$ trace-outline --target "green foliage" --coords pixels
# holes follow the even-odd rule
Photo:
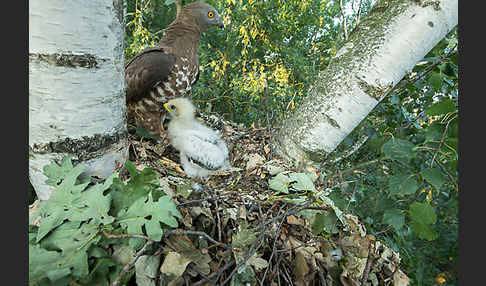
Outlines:
[[[336,215],[333,211],[328,211],[326,212],[317,214],[313,223],[312,228],[312,232],[317,235],[323,231],[329,234],[333,234],[338,233],[338,229],[337,227],[338,223],[338,219]]]
[[[171,201],[169,196],[163,196],[155,203],[150,192],[147,197],[142,197],[133,202],[133,204],[125,211],[121,211],[119,214],[118,221],[122,227],[129,234],[144,235],[143,226],[147,234],[150,238],[156,241],[161,241],[163,230],[160,223],[161,222],[170,227],[177,227],[178,225],[177,221],[174,216],[181,218],[181,215]],[[150,220],[146,218],[150,216]]]
[[[52,192],[50,199],[41,203],[38,210],[29,220],[29,275],[30,285],[67,285],[74,281],[86,285],[97,283],[107,285],[116,278],[115,274],[121,272],[121,266],[114,262],[106,251],[109,244],[126,244],[125,240],[109,240],[103,235],[102,230],[109,230],[114,233],[146,235],[157,242],[161,240],[164,229],[178,225],[175,217],[181,217],[170,197],[163,195],[154,181],[156,177],[154,171],[148,168],[139,171],[129,162],[125,165],[131,175],[131,180],[126,184],[119,179],[117,172],[101,183],[90,183],[90,178],[82,175],[85,167],[80,164],[74,167],[69,157],[64,157],[60,165],[52,163],[44,167],[44,173],[55,188]],[[129,240],[131,246],[135,249],[139,246]]]
[[[401,210],[397,209],[388,209],[384,212],[383,217],[383,222],[394,227],[396,230],[400,230],[403,226],[405,222],[405,217]]]
[[[457,275],[455,265],[457,259],[458,215],[457,203],[459,194],[458,185],[458,118],[457,31],[453,31],[435,47],[389,94],[348,138],[349,143],[344,142],[338,147],[337,156],[365,133],[369,138],[368,142],[357,152],[339,164],[336,168],[356,169],[361,172],[349,172],[343,178],[349,185],[338,190],[348,211],[354,212],[366,222],[367,229],[399,251],[403,259],[402,264],[403,269],[409,270],[408,274],[412,279],[411,285],[433,285],[435,276],[447,274],[447,285],[457,285]]]
[[[425,168],[427,169],[423,169],[420,173],[423,178],[430,184],[435,187],[436,190],[440,190],[440,187],[446,182],[446,178],[444,174],[441,172],[439,168]]]
[[[278,173],[276,176],[269,179],[269,188],[275,191],[288,194],[289,192],[289,187],[294,190],[299,191],[311,191],[315,190],[314,184],[311,178],[308,174],[304,173],[299,173],[291,172],[287,175],[283,173]]]
[[[410,207],[409,213],[410,211],[411,226],[412,230],[417,233],[420,238],[428,240],[435,240],[438,236],[434,229],[430,225],[435,223],[437,218],[433,208],[429,204],[425,203],[414,202]]]
[[[390,194],[397,196],[401,196],[414,194],[418,188],[418,184],[416,180],[415,175],[410,173],[400,173],[390,177],[389,182],[389,190]]]
[[[334,166],[325,166],[329,175],[336,169],[350,169],[368,162],[374,162],[359,168],[360,173],[351,172],[342,178],[348,187],[338,187],[327,197],[320,198],[342,208],[355,213],[367,223],[367,228],[401,252],[403,269],[407,269],[414,285],[432,285],[434,277],[441,273],[450,273],[449,285],[457,285],[454,264],[457,257],[458,139],[458,68],[457,31],[454,30],[425,56],[383,101],[373,111],[334,153],[337,157],[363,135],[369,136],[367,143],[357,152]],[[215,111],[236,122],[263,125],[287,114],[306,96],[319,71],[323,71],[342,43],[342,25],[335,19],[340,18],[339,1],[308,0],[304,1],[258,1],[224,0],[219,2],[209,1],[224,16],[225,30],[209,28],[202,36],[199,47],[201,75],[192,94],[201,109]],[[126,59],[130,58],[142,49],[157,42],[163,30],[175,17],[175,1],[129,0],[127,4],[128,15],[126,45]],[[127,211],[127,204],[147,197],[150,191],[155,202],[162,195],[150,187],[143,187],[152,184],[149,173],[124,185],[114,178],[113,188],[134,190],[112,193],[111,217]],[[268,183],[272,190],[287,195],[297,191],[310,191],[309,181],[296,179],[298,175],[275,173]],[[434,222],[417,219],[414,215],[421,211],[437,216]],[[348,31],[352,30],[357,20],[356,14],[357,8],[352,2],[353,15],[348,16]],[[322,213],[315,224],[316,233],[323,230],[327,218]],[[371,7],[371,1],[362,1],[361,20]]]
[[[192,92],[201,109],[214,111],[226,115],[228,119],[249,125],[254,122],[264,125],[271,120],[283,116],[295,107],[306,95],[318,72],[324,70],[330,59],[337,51],[342,41],[342,26],[334,20],[340,16],[339,3],[335,1],[309,0],[301,1],[259,1],[226,0],[222,1],[206,1],[214,6],[224,18],[225,29],[210,28],[203,34],[199,43],[199,54],[201,71],[200,78]],[[175,17],[175,1],[129,0],[127,4],[126,48],[125,56],[128,60],[144,48],[156,44],[163,34],[163,30]],[[361,17],[369,10],[371,1],[362,1]],[[349,31],[355,26],[356,15],[351,15],[348,19]],[[186,4],[193,1],[183,1]]]
[[[382,146],[382,151],[384,155],[392,159],[402,163],[407,164],[416,154],[412,151],[415,145],[409,141],[397,138],[392,138]]]

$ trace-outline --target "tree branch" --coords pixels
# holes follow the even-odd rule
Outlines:
[[[340,4],[340,10],[343,20],[342,24],[344,32],[344,39],[346,40],[348,39],[347,26],[346,18],[343,7],[343,0],[340,0],[339,6]]]
[[[182,0],[176,0],[175,5],[176,3],[176,18],[179,15],[182,8],[183,2],[182,4]]]

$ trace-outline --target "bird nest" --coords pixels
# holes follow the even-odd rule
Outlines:
[[[309,166],[296,168],[289,166],[272,153],[270,146],[270,131],[265,128],[245,127],[226,121],[215,115],[200,115],[201,119],[211,128],[219,130],[230,151],[232,170],[217,173],[211,176],[207,182],[196,182],[185,175],[180,165],[177,151],[168,145],[160,144],[130,132],[130,159],[139,170],[149,167],[157,172],[165,192],[173,197],[182,216],[178,230],[163,239],[158,252],[140,257],[135,265],[137,284],[152,285],[212,285],[409,285],[409,279],[399,268],[400,258],[398,254],[368,233],[356,216],[341,212],[327,196],[328,189],[327,182],[320,181],[318,170]],[[149,275],[143,271],[150,266],[157,269],[157,275]],[[291,178],[283,183],[275,178]]]

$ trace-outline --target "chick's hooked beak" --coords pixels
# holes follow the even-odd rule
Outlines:
[[[168,105],[168,103],[166,103],[163,105],[166,110],[167,110],[170,115],[171,111]]]

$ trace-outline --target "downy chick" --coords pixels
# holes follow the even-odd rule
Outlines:
[[[175,99],[169,100],[164,106],[169,113],[171,119],[168,125],[167,133],[172,146],[180,152],[180,158],[183,169],[189,177],[196,178],[206,178],[215,171],[220,170],[225,170],[230,168],[228,149],[225,143],[218,133],[199,122],[195,118],[195,107],[189,99],[181,97]]]

